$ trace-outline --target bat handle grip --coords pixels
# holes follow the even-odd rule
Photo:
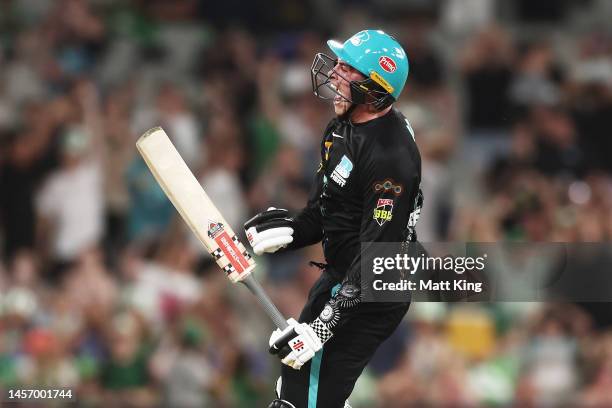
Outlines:
[[[259,283],[254,277],[252,273],[241,281],[254,295],[256,297],[266,313],[272,320],[276,326],[282,330],[288,327],[286,319],[272,302]]]

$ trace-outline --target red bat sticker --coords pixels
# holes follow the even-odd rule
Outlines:
[[[219,222],[209,221],[208,230],[208,236],[213,239],[214,239],[218,246],[220,251],[225,255],[236,272],[241,273],[249,267],[248,261],[239,249],[234,241],[225,230],[223,224]],[[214,257],[218,260],[220,257],[220,253]]]
[[[237,247],[235,243],[225,230],[220,233],[214,239],[218,246],[228,259],[237,272],[241,273],[249,267],[248,261]]]

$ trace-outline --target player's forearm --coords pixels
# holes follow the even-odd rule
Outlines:
[[[294,231],[293,238],[293,242],[286,247],[287,250],[302,248],[320,242],[323,237],[323,229],[318,206],[308,205],[301,213],[294,217],[293,216],[291,224]]]
[[[323,231],[321,210],[319,201],[323,184],[322,179],[322,175],[319,171],[314,178],[314,183],[309,194],[309,198],[306,206],[301,212],[292,218],[292,227],[294,230],[294,237],[293,242],[285,249],[298,249],[318,243],[323,239]]]
[[[287,246],[286,250],[299,249],[311,245],[315,244],[321,241],[323,236],[323,232],[321,226],[316,224],[300,222],[294,222],[294,239],[292,243]]]

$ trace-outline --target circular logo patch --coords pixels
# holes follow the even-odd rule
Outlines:
[[[392,73],[396,70],[397,66],[394,60],[387,56],[381,56],[378,61],[381,68],[387,72]]]
[[[326,305],[322,311],[320,315],[320,319],[324,322],[328,322],[332,320],[334,316],[334,312],[333,308],[329,305]]]

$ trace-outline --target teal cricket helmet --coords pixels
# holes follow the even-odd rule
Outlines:
[[[355,34],[343,43],[330,39],[327,44],[337,58],[332,58],[322,53],[316,54],[311,71],[314,94],[320,97],[326,98],[321,91],[323,85],[330,86],[330,77],[327,72],[335,65],[337,59],[340,59],[364,75],[367,79],[357,82],[351,82],[351,103],[373,103],[377,108],[382,109],[397,100],[406,83],[409,70],[409,63],[407,55],[401,45],[391,36],[380,30],[364,30]]]
[[[366,76],[370,78],[393,96],[397,100],[407,80],[409,69],[409,63],[407,55],[401,45],[391,36],[380,30],[364,30],[355,34],[343,43],[331,39],[326,43],[336,56]]]

